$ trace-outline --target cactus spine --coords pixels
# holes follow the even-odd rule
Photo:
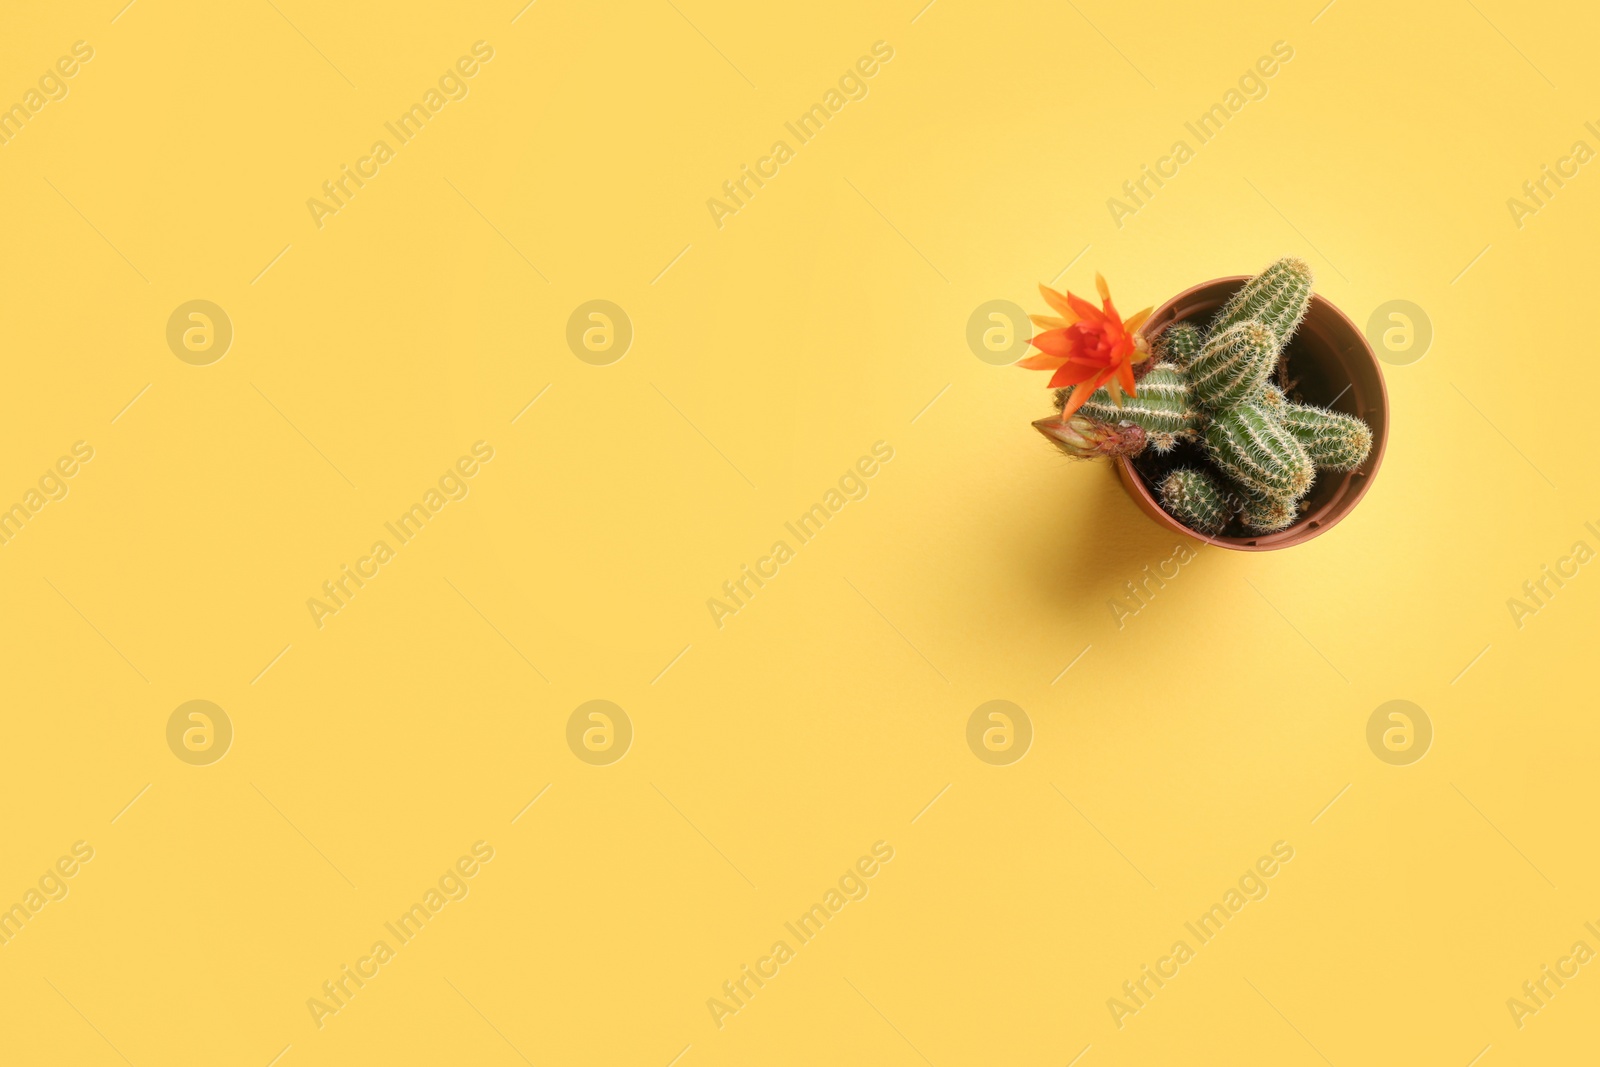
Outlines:
[[[1371,431],[1360,419],[1345,414],[1303,405],[1285,405],[1283,418],[1286,428],[1300,443],[1316,466],[1342,472],[1353,470],[1365,460],[1371,448]]]
[[[1233,325],[1209,338],[1188,368],[1196,398],[1208,409],[1220,412],[1258,397],[1275,364],[1280,345],[1273,330],[1256,321],[1245,321]]]
[[[1130,422],[1146,431],[1150,446],[1158,452],[1170,451],[1178,440],[1195,438],[1202,417],[1194,403],[1188,379],[1180,368],[1170,363],[1158,363],[1139,380],[1136,394],[1124,397],[1119,407],[1104,388],[1097,390],[1079,410],[1083,415],[1109,423]],[[1057,408],[1062,407],[1066,399],[1067,389],[1057,393]]]
[[[1199,469],[1180,468],[1171,472],[1161,483],[1159,491],[1163,508],[1186,526],[1203,534],[1215,535],[1225,527],[1234,512],[1225,489],[1210,475]]]

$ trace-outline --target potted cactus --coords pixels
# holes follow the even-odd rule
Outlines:
[[[1225,278],[1194,287],[1158,308],[1120,319],[1103,279],[1096,275],[1102,306],[1040,287],[1059,317],[1035,316],[1042,331],[1031,341],[1040,351],[1019,365],[1051,371],[1058,414],[1033,425],[1070,457],[1111,457],[1135,501],[1157,521],[1228,548],[1269,549],[1300,543],[1332,526],[1360,500],[1376,470],[1387,429],[1387,402],[1375,358],[1361,333],[1332,305],[1313,293],[1311,269],[1300,259],[1281,259],[1255,278]]]

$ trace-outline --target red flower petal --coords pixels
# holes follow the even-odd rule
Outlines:
[[[1033,337],[1030,343],[1048,354],[1066,359],[1078,346],[1070,328],[1046,331]]]
[[[1069,361],[1057,370],[1048,383],[1047,388],[1056,388],[1067,385],[1075,385],[1105,373],[1102,367],[1077,361]]]
[[[1124,360],[1117,365],[1116,373],[1119,383],[1128,395],[1136,395],[1136,383],[1131,362]]]
[[[1069,292],[1067,298],[1071,310],[1077,314],[1088,323],[1099,325],[1107,322],[1107,317],[1102,310]]]

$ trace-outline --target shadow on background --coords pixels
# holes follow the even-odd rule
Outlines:
[[[1193,554],[1180,566],[1185,585],[1192,583],[1203,559],[1223,551],[1194,538],[1182,538],[1156,525],[1137,508],[1120,484],[1111,463],[1060,457],[1060,477],[1051,480],[1050,496],[1055,503],[1050,522],[1015,525],[1019,535],[1012,552],[1030,578],[1022,584],[1032,602],[1043,604],[1054,617],[1086,623],[1115,625],[1117,615],[1108,604],[1115,599],[1137,608],[1125,583],[1144,581],[1147,565],[1153,573],[1183,547]],[[1170,577],[1177,561],[1166,567]]]

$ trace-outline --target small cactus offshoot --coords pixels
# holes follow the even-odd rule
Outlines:
[[[1258,400],[1262,407],[1281,418],[1285,415],[1288,402],[1282,390],[1269,381],[1264,387],[1261,395]]]
[[[1208,536],[1220,533],[1234,513],[1227,492],[1214,477],[1202,470],[1181,468],[1169,473],[1158,488],[1162,507],[1186,526]]]
[[[1165,454],[1184,441],[1198,441],[1212,468],[1180,467],[1167,473],[1157,487],[1162,508],[1192,530],[1213,537],[1237,523],[1255,534],[1277,532],[1293,526],[1319,469],[1349,473],[1367,460],[1372,444],[1371,428],[1354,416],[1292,402],[1271,378],[1311,305],[1313,276],[1304,261],[1286,257],[1246,283],[1216,314],[1207,330],[1192,322],[1169,323],[1148,345],[1142,336],[1126,341],[1146,313],[1118,320],[1102,282],[1105,320],[1078,338],[1067,318],[1035,320],[1055,329],[1033,341],[1045,354],[1023,361],[1024,366],[1057,371],[1051,386],[1072,385],[1055,394],[1060,416],[1033,424],[1064,452],[1076,457],[1135,456],[1146,450]],[[1045,295],[1061,314],[1081,312],[1070,300],[1046,289]]]
[[[1179,322],[1171,325],[1162,333],[1157,343],[1156,352],[1159,357],[1182,368],[1188,366],[1201,349],[1203,337],[1200,331],[1194,324],[1187,322]]]
[[[1246,500],[1241,513],[1241,521],[1252,530],[1263,533],[1277,532],[1287,528],[1296,520],[1298,507],[1295,500],[1287,498],[1264,498],[1260,500]]]
[[[1298,497],[1308,490],[1314,476],[1314,467],[1304,449],[1277,418],[1259,404],[1245,403],[1219,413],[1205,430],[1205,442],[1208,455],[1226,477],[1250,497]]]

